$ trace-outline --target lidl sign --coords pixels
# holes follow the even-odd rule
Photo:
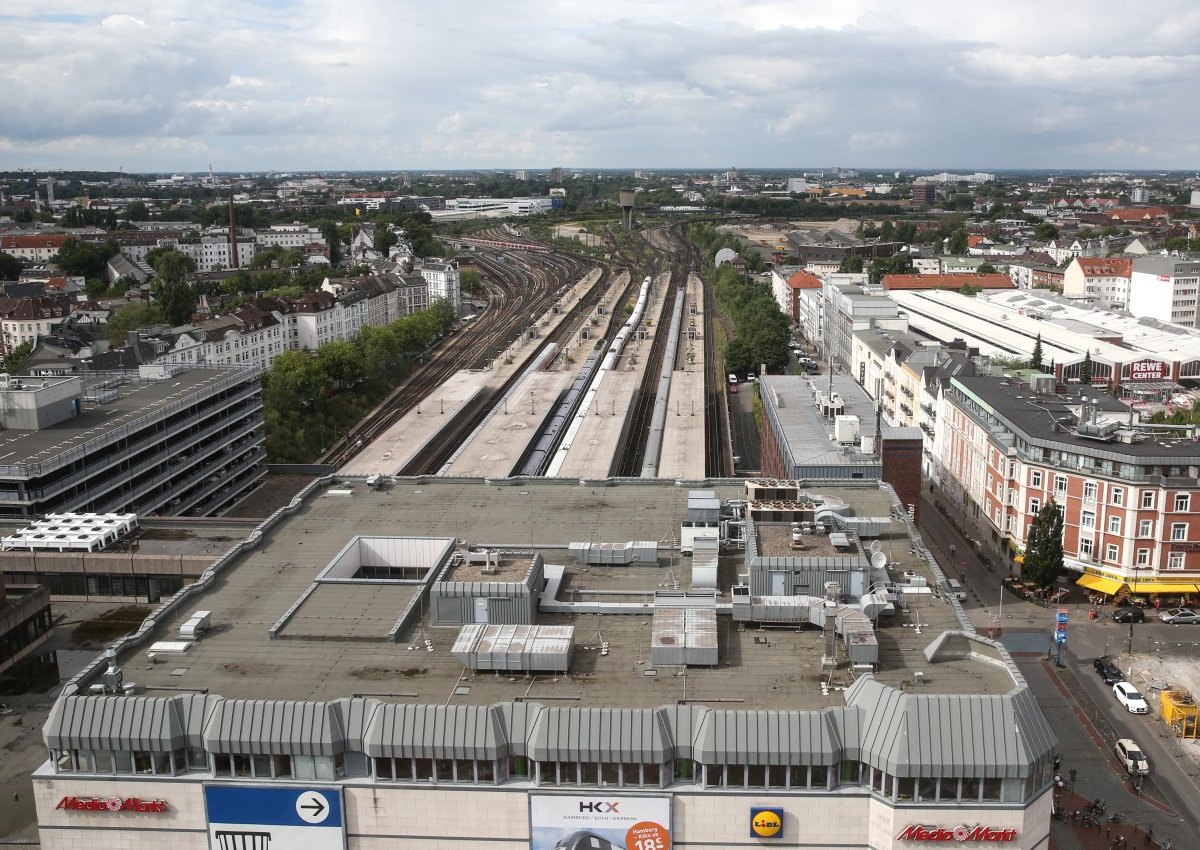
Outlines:
[[[750,824],[750,836],[757,838],[781,838],[783,834],[783,822],[784,810],[780,808],[767,808],[755,807],[750,810],[751,817]]]

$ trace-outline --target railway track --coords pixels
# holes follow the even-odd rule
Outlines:
[[[475,254],[476,264],[487,272],[483,283],[490,305],[471,326],[452,335],[438,350],[352,431],[342,444],[335,446],[321,461],[340,467],[398,419],[414,409],[458,370],[485,367],[517,338],[527,324],[530,315],[537,315],[547,309],[561,287],[581,275],[587,264],[570,256],[509,254],[503,262],[485,252]],[[447,429],[447,440],[462,430],[453,423]]]

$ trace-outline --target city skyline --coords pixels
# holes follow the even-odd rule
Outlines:
[[[784,167],[793,162],[840,164],[887,162],[897,169],[1184,170],[1200,159],[1200,118],[1184,107],[1189,84],[1200,74],[1200,10],[1175,0],[1146,3],[1136,18],[1096,15],[1094,4],[1013,4],[996,11],[928,1],[897,9],[874,0],[824,5],[773,2],[609,3],[600,8],[536,1],[501,7],[467,4],[359,3],[351,16],[326,2],[189,3],[107,3],[101,11],[81,0],[15,1],[0,16],[9,56],[8,83],[1,97],[0,168],[154,171],[252,171],[533,168],[550,166],[608,168]]]

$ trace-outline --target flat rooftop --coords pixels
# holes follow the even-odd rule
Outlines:
[[[114,399],[102,405],[84,401],[80,414],[61,423],[38,430],[7,429],[0,432],[0,473],[6,468],[38,463],[46,463],[62,453],[103,436],[115,429],[161,412],[174,403],[186,401],[189,397],[230,379],[253,374],[241,366],[221,369],[187,369],[162,380],[143,380],[131,372],[127,381],[111,388],[115,393]],[[83,393],[113,377],[114,372],[83,376]],[[23,379],[30,384],[36,384],[39,379]]]
[[[853,681],[844,664],[835,674],[829,696],[821,695],[823,634],[816,627],[744,628],[722,613],[717,618],[720,665],[710,668],[652,667],[650,660],[652,614],[542,614],[538,625],[575,625],[575,652],[568,676],[470,672],[450,654],[459,628],[430,626],[428,611],[393,644],[385,636],[416,592],[415,584],[321,585],[311,592],[275,641],[267,630],[310,589],[314,578],[355,534],[447,537],[517,553],[540,552],[548,564],[567,565],[559,602],[646,602],[655,590],[690,588],[690,561],[664,544],[657,564],[575,566],[567,545],[572,541],[677,540],[689,490],[660,480],[596,487],[549,480],[499,486],[475,479],[400,480],[387,492],[370,491],[363,483],[337,484],[351,496],[314,492],[296,514],[280,523],[256,549],[229,565],[206,592],[191,599],[159,627],[152,640],[171,639],[193,610],[212,610],[212,628],[187,655],[162,656],[150,665],[143,648],[121,656],[126,680],[140,683],[152,697],[178,688],[203,689],[228,698],[328,700],[359,694],[412,703],[485,704],[525,699],[575,706],[655,707],[681,700],[750,708],[817,708],[844,703],[840,687]],[[1004,693],[1016,686],[1005,665],[963,656],[928,662],[923,651],[942,631],[962,628],[953,603],[930,593],[908,596],[908,609],[880,620],[878,680],[909,685],[921,677],[925,693]],[[910,551],[907,526],[897,520],[880,544],[895,558],[893,578],[910,569],[935,582],[929,565]],[[865,484],[809,488],[846,501],[861,515],[878,515],[884,491]],[[718,602],[730,602],[729,588],[744,567],[741,551],[720,559]],[[745,498],[740,482],[706,483],[722,499]]]

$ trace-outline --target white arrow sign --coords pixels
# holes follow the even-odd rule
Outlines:
[[[329,817],[330,808],[328,799],[318,792],[312,791],[306,791],[297,798],[296,805],[297,814],[301,819],[310,824],[320,824]]]

